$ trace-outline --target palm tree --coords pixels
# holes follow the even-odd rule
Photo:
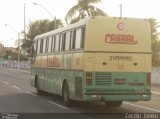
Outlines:
[[[87,16],[97,16],[99,15],[103,16],[107,16],[107,14],[98,8],[90,4],[101,2],[100,1],[102,0],[78,0],[78,3],[69,10],[65,18],[65,19],[68,25],[69,20],[71,24],[72,19],[74,19],[74,21],[77,21],[81,19],[86,17]],[[75,17],[76,13],[79,13],[78,17]]]
[[[55,22],[54,20],[52,21],[50,21],[46,19],[44,20],[38,20],[30,23],[28,29],[28,33],[25,35],[27,35],[27,39],[24,39],[22,45],[21,44],[22,49],[27,51],[27,49],[29,53],[30,52],[30,48],[31,49],[33,45],[33,41],[36,35],[38,35],[52,30],[56,29],[56,27],[57,26],[63,26],[63,24],[61,20],[60,19],[56,19],[56,25],[55,27]]]
[[[160,54],[159,56],[160,48],[160,39],[159,41],[160,37],[159,39],[160,35],[160,32],[158,32],[158,28],[160,27],[159,23],[155,20],[157,19],[150,18],[149,20],[151,29],[151,34],[152,48],[152,65],[155,66],[160,66]]]
[[[160,33],[156,30],[160,27],[159,22],[156,21],[156,19],[152,18],[149,19],[151,30],[151,39],[154,40],[158,40],[159,38]]]

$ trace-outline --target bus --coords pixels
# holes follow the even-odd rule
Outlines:
[[[145,19],[129,18],[103,17],[93,17],[89,18],[86,18],[76,23],[36,36],[34,40],[34,50],[33,63],[31,69],[31,86],[35,87],[38,95],[43,91],[51,93],[62,96],[65,105],[68,106],[70,105],[72,100],[78,101],[93,102],[104,102],[105,105],[120,106],[123,101],[149,101],[151,98],[151,91],[150,87],[151,83],[151,33],[149,21]]]

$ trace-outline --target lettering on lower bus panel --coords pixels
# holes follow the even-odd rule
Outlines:
[[[60,62],[58,58],[59,57],[48,57],[48,65],[47,63],[48,67],[60,67]]]
[[[132,57],[130,56],[110,56],[110,61],[132,61]]]
[[[57,57],[54,57],[53,60],[53,67],[60,67],[60,63]]]

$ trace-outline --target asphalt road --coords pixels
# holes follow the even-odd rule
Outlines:
[[[139,113],[142,114],[150,113],[153,114],[159,114],[153,119],[159,119],[160,117],[160,95],[153,94],[152,97],[151,101],[143,102],[145,101],[135,102],[125,102],[120,106],[122,107],[115,108],[111,107],[107,107],[102,103],[95,103],[73,102],[72,106],[70,107],[65,107],[64,105],[61,97],[56,95],[50,94],[36,95],[35,88],[30,87],[30,73],[27,71],[24,72],[13,69],[0,68],[0,112],[3,113],[18,113],[21,118],[20,114],[24,114],[25,115],[30,114],[34,115],[34,114],[38,115],[42,115],[39,117],[44,118],[43,116],[50,115],[53,119],[53,114],[58,114],[56,118],[59,116],[62,118],[62,117],[69,118],[76,116],[76,118],[82,118],[87,117],[87,119],[92,119],[98,117],[95,115],[88,115],[90,114],[94,114],[101,113],[106,114],[108,115],[108,119],[110,115],[114,118],[118,118],[113,116],[120,116],[125,119],[127,119],[125,118],[131,119],[130,114],[128,117],[128,113],[135,114]],[[106,115],[99,117],[102,118],[106,118]],[[1,118],[7,114],[0,116]],[[112,119],[111,117],[109,118]]]

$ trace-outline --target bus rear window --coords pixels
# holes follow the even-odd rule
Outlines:
[[[71,48],[80,49],[84,48],[84,37],[85,33],[84,35],[85,31],[85,28],[81,28],[74,31],[74,38],[75,42],[73,42],[73,47]]]

